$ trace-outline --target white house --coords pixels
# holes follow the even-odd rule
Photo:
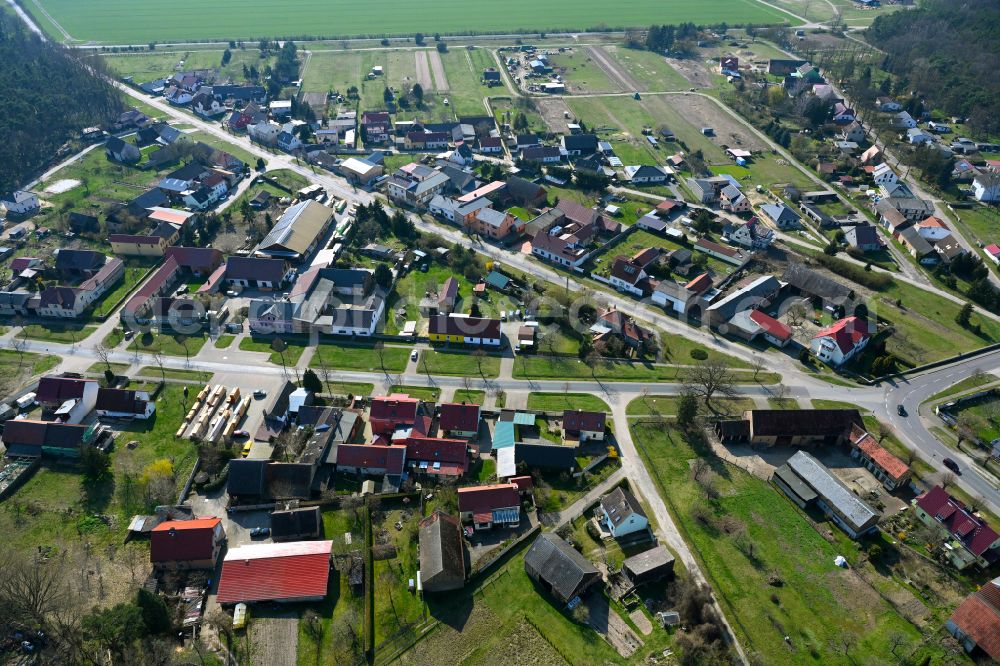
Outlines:
[[[293,152],[303,146],[302,142],[292,132],[284,131],[278,134],[276,138],[277,147],[287,152]]]
[[[28,191],[20,190],[8,193],[0,197],[0,201],[9,213],[15,215],[26,215],[36,213],[40,208],[40,203],[36,194]]]
[[[907,131],[907,139],[908,143],[915,145],[934,142],[933,136],[919,128],[909,128]]]
[[[84,379],[50,376],[40,378],[36,391],[36,401],[46,409],[53,412],[55,420],[70,424],[80,424],[94,408],[97,400],[99,385],[97,381]]]
[[[631,534],[648,529],[649,521],[635,497],[629,492],[619,487],[609,494],[603,497],[596,511],[599,520],[602,524],[616,539]]]
[[[898,183],[898,177],[887,163],[883,163],[875,166],[873,173],[873,180],[876,185],[892,185]]]
[[[908,129],[916,127],[917,123],[909,113],[905,111],[900,111],[899,113],[895,114],[891,120],[891,126],[902,129]]]
[[[668,178],[668,173],[664,167],[644,165],[632,165],[624,167],[624,174],[627,180],[636,184],[656,184],[665,183]]]
[[[251,139],[265,145],[275,145],[278,136],[283,130],[282,126],[272,122],[264,122],[248,126],[247,131]]]
[[[870,339],[867,322],[855,316],[851,316],[840,320],[816,333],[810,344],[811,351],[819,360],[831,366],[839,366],[851,359],[865,347]]]
[[[134,419],[147,420],[155,413],[155,405],[146,391],[139,391],[122,389],[106,388],[101,387],[98,392],[95,408],[98,416],[102,418]]]
[[[973,181],[972,188],[975,199],[981,202],[995,202],[1000,201],[1000,173],[992,171],[986,171],[976,176]]]

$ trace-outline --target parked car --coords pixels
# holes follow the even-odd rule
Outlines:
[[[267,396],[267,391],[263,389],[256,389],[253,394],[254,398],[258,399],[262,399]]]
[[[261,538],[267,538],[270,534],[270,529],[265,527],[255,527],[250,530],[249,534],[252,539]]]
[[[248,457],[251,451],[253,444],[252,440],[245,443],[245,444],[240,455],[244,458]]]
[[[414,362],[417,361],[418,357],[418,350],[413,350],[410,355],[410,360]]]
[[[232,433],[232,437],[235,438],[242,439],[249,438],[250,434],[247,430],[237,430]]]
[[[950,458],[945,457],[942,461],[945,466],[953,472],[960,474],[961,472],[957,462]]]

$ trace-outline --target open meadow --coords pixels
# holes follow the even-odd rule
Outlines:
[[[768,5],[748,0],[673,0],[668,3],[642,0],[612,7],[595,0],[553,0],[541,6],[530,0],[515,0],[505,3],[481,2],[472,5],[454,0],[445,0],[417,11],[401,0],[390,0],[379,6],[378,19],[345,0],[248,0],[238,5],[208,4],[194,0],[177,0],[171,4],[137,3],[127,0],[24,0],[23,5],[54,38],[64,41],[143,44],[148,42],[167,43],[173,41],[305,37],[332,37],[394,34],[495,32],[604,29],[664,23],[696,22],[700,24],[795,23],[794,17]]]

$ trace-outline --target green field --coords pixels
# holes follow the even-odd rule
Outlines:
[[[604,29],[664,23],[695,22],[701,24],[780,23],[795,22],[791,15],[749,0],[675,0],[668,4],[645,0],[612,7],[597,1],[554,0],[542,6],[528,0],[500,3],[465,3],[449,0],[419,11],[401,0],[395,0],[379,5],[376,17],[343,0],[247,0],[236,8],[226,4],[208,4],[194,0],[178,0],[170,4],[150,3],[138,4],[130,0],[24,0],[24,5],[54,39],[139,44],[188,40],[276,38],[307,36],[331,37],[394,34],[491,32]],[[42,6],[58,25],[46,19]]]
[[[610,409],[605,401],[594,395],[582,393],[559,393],[533,392],[528,397],[527,406],[529,410],[547,411],[578,410],[605,412],[609,413]]]

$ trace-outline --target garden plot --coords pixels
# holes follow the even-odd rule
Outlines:
[[[414,57],[417,81],[425,91],[429,91],[433,90],[433,84],[428,58],[428,52],[423,50],[414,52]]]
[[[428,61],[433,72],[435,83],[435,89],[439,92],[446,92],[450,90],[447,77],[445,71],[440,52],[434,50],[425,52]]]
[[[611,81],[617,83],[621,90],[645,90],[647,88],[630,75],[627,69],[622,67],[617,63],[613,59],[603,47],[599,46],[588,46],[586,51],[607,75]]]
[[[669,97],[669,104],[675,107],[682,116],[696,120],[699,127],[712,127],[715,133],[709,138],[720,146],[726,145],[731,147],[735,145],[751,151],[764,151],[770,147],[744,124],[718,107],[712,99],[695,95],[678,95]]]
[[[666,58],[667,62],[675,69],[693,86],[697,88],[709,88],[713,86],[713,82],[712,77],[703,64],[696,60],[682,60],[674,58]]]
[[[569,107],[562,98],[548,98],[536,100],[536,107],[551,132],[556,133],[565,133],[568,131],[567,124],[571,121],[566,117],[566,113],[570,115],[570,119],[574,117]]]

